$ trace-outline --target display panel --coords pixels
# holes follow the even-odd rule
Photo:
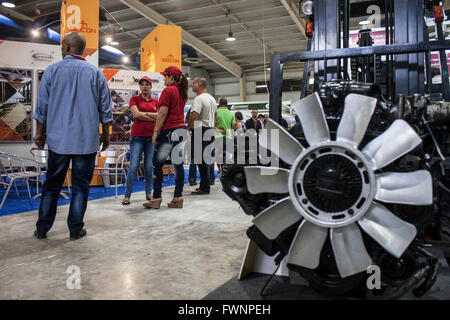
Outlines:
[[[113,121],[112,128],[112,133],[110,136],[110,142],[120,142],[129,141],[133,117],[129,107],[129,102],[132,96],[138,95],[139,91],[135,90],[117,89],[110,89],[112,104]]]
[[[7,68],[0,68],[0,141],[5,142],[31,141],[31,125],[32,103],[32,70],[15,69]]]

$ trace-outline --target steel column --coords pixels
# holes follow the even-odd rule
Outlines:
[[[279,123],[281,119],[282,95],[282,91],[283,77],[282,79],[283,71],[283,62],[280,55],[272,55],[270,65],[270,88],[269,111],[269,118]]]

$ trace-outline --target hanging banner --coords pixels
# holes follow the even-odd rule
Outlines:
[[[81,32],[86,38],[86,48],[83,55],[87,61],[97,66],[98,66],[99,20],[99,0],[63,0],[61,8],[61,39],[67,34],[71,32]]]
[[[181,69],[181,27],[169,25],[160,24],[149,34],[141,41],[140,51],[141,57],[141,71],[150,72],[162,72],[169,66],[176,66]]]

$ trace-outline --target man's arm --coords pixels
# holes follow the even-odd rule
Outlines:
[[[217,114],[217,110],[215,113],[215,122],[214,129],[224,135],[226,134],[226,130],[222,129],[217,126],[218,121]]]
[[[35,136],[33,140],[34,140],[34,142],[38,148],[39,149],[43,149],[44,146],[46,142],[46,125],[41,123],[38,120],[37,122],[37,128]]]
[[[199,117],[199,113],[198,113],[195,111],[191,111],[191,113],[188,120],[188,130],[192,129],[194,125],[194,122],[197,121],[198,117]]]
[[[103,146],[101,151],[105,151],[109,146],[110,142],[110,138],[109,133],[110,127],[113,121],[112,108],[110,92],[105,77],[102,72],[98,69],[99,95],[100,99],[99,100],[99,104],[98,108],[100,121],[102,124],[102,134],[100,138],[100,142]]]
[[[38,93],[36,110],[32,117],[33,119],[37,120],[37,129],[33,140],[36,145],[39,149],[43,149],[45,145],[46,141],[46,122],[47,114],[49,99],[49,89],[51,74],[50,67],[44,74],[41,80]]]

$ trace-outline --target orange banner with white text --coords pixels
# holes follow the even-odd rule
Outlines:
[[[150,72],[162,72],[169,66],[176,66],[181,69],[181,55],[182,57],[181,48],[181,27],[169,25],[160,24],[149,34],[141,41],[140,51],[141,57],[141,71]]]
[[[71,32],[81,32],[86,38],[86,48],[83,55],[84,57],[93,55],[98,50],[99,36],[99,0],[63,0],[61,8],[61,39],[67,34]]]

